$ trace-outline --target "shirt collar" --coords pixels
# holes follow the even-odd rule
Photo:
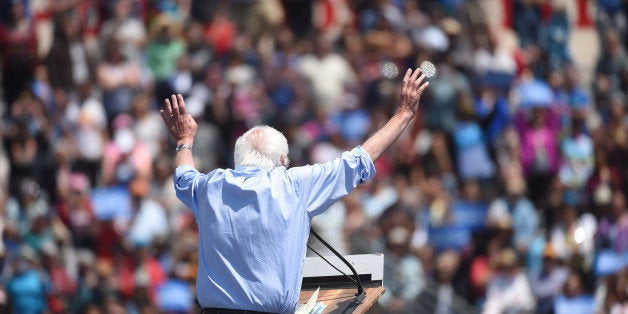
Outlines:
[[[248,174],[252,174],[257,173],[261,171],[263,171],[265,170],[260,168],[249,166],[240,166],[236,168],[235,167],[234,171],[240,173]]]

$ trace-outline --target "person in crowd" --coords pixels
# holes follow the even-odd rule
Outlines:
[[[136,60],[129,59],[123,52],[118,41],[113,38],[105,47],[106,54],[103,60],[97,67],[97,80],[103,91],[102,100],[108,121],[112,122],[115,117],[122,114],[128,114],[131,108],[132,102],[137,90],[141,84],[141,70]]]
[[[27,246],[20,247],[19,259],[15,261],[14,269],[15,273],[6,287],[8,296],[10,301],[11,312],[15,313],[38,314],[44,314],[48,308],[47,300],[51,291],[48,280],[42,276],[41,269],[41,262],[35,250]]]
[[[609,199],[610,199],[607,211],[600,213],[601,214],[598,220],[596,238],[596,247],[603,249],[611,249],[617,252],[624,252],[628,250],[628,207],[626,204],[626,195],[620,190],[615,190],[610,192]]]
[[[535,206],[526,196],[526,186],[524,178],[515,176],[505,181],[505,195],[494,200],[489,206],[487,215],[488,225],[492,227],[499,228],[503,226],[512,226],[513,232],[512,241],[519,253],[525,253],[536,235],[538,229],[540,224],[538,215]]]
[[[178,59],[186,51],[186,44],[181,35],[181,25],[172,17],[162,12],[155,20],[151,26],[150,31],[150,40],[145,52],[145,57],[147,64],[150,69],[156,83],[160,84],[176,71],[176,64]]]
[[[607,86],[600,90],[600,92],[621,91],[625,91],[628,86],[628,81],[626,76],[628,73],[628,55],[626,51],[626,47],[621,44],[621,39],[616,30],[608,29],[603,35],[602,40],[605,46],[599,59],[597,65],[596,74],[608,83],[602,85],[598,85],[598,87]]]
[[[435,260],[435,266],[436,272],[434,275],[434,285],[427,285],[422,289],[421,294],[417,297],[415,305],[410,309],[416,311],[425,311],[429,313],[454,313],[465,312],[471,310],[470,306],[466,307],[456,300],[457,296],[463,294],[457,276],[460,271],[461,258],[459,253],[452,250],[444,251],[438,254]]]
[[[129,115],[125,114],[117,117],[114,121],[114,129],[113,138],[106,144],[102,164],[102,170],[101,170],[103,182],[106,186],[119,185],[117,184],[128,185],[136,178],[150,178],[152,175],[152,158],[149,147],[142,141],[137,138],[137,134],[133,132],[134,119]]]
[[[517,253],[509,247],[501,250],[497,258],[495,268],[496,271],[488,282],[486,300],[484,304],[482,312],[486,314],[493,313],[523,313],[532,312],[537,305],[527,278],[522,270],[518,260]]]
[[[557,256],[551,242],[547,242],[542,257],[542,267],[541,271],[532,273],[529,275],[529,279],[532,292],[537,300],[537,313],[552,313],[554,298],[561,294],[565,283],[570,275],[570,271],[569,268],[565,266],[563,261]]]
[[[485,180],[492,178],[495,172],[495,166],[489,155],[488,144],[480,123],[478,123],[476,114],[472,106],[471,99],[465,95],[461,95],[459,98],[458,112],[459,118],[453,130],[453,136],[455,145],[457,172],[461,180],[468,180],[472,179]]]
[[[521,161],[524,173],[526,177],[530,195],[533,201],[539,201],[544,197],[547,188],[553,179],[558,169],[560,160],[557,137],[559,128],[556,117],[551,108],[541,107],[535,107],[527,111],[529,118],[524,117],[523,111],[515,118],[518,131],[521,137]]]
[[[108,122],[105,109],[101,100],[96,93],[96,89],[93,83],[89,82],[80,86],[77,93],[77,97],[73,100],[75,103],[76,111],[69,120],[69,127],[71,131],[72,142],[76,149],[72,167],[74,171],[84,173],[89,177],[91,187],[96,187],[100,177],[100,170],[107,140],[109,136],[108,129]]]
[[[392,208],[382,215],[381,229],[385,237],[384,282],[384,286],[389,293],[388,297],[383,295],[380,299],[381,304],[386,313],[407,313],[412,312],[414,300],[418,297],[422,289],[426,288],[426,282],[425,274],[420,261],[411,249],[412,234],[414,233],[414,223],[410,218],[410,214],[403,208],[398,206]]]
[[[134,1],[130,0],[118,0],[110,2],[112,8],[113,16],[102,24],[100,28],[100,41],[103,46],[110,41],[115,40],[119,42],[121,52],[131,60],[138,61],[142,58],[142,50],[148,39],[146,27],[144,21],[135,14],[134,9]]]
[[[93,203],[89,197],[89,193],[91,188],[89,179],[84,173],[72,173],[67,183],[67,191],[61,195],[56,207],[56,213],[71,233],[71,239],[75,247],[93,249],[95,248],[98,235],[97,220],[94,212]]]
[[[0,23],[0,50],[3,61],[3,77],[8,77],[12,79],[2,79],[3,94],[7,103],[9,108],[13,103],[27,87],[33,74],[33,64],[36,59],[37,39],[33,26],[33,21],[29,15],[28,8],[24,1],[6,1],[8,11],[5,15]]]
[[[580,213],[577,207],[572,204],[564,203],[561,209],[558,213],[558,217],[551,229],[549,238],[556,251],[557,256],[565,260],[570,260],[575,269],[584,270],[589,268],[594,257],[594,236],[597,230],[596,220],[592,214],[587,212]]]
[[[52,86],[56,88],[61,88],[66,90],[70,90],[87,82],[93,78],[94,61],[89,53],[85,43],[81,37],[81,28],[76,18],[70,13],[64,13],[60,17],[55,28],[54,40],[50,49],[45,59],[48,69],[49,79]]]
[[[299,71],[309,82],[316,109],[329,114],[340,110],[341,98],[347,88],[356,81],[356,75],[347,60],[340,55],[333,51],[333,43],[322,34],[317,34],[314,39],[312,46],[312,52],[305,55],[300,59],[298,67]]]

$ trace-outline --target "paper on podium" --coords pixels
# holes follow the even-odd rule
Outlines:
[[[317,302],[318,295],[320,290],[320,286],[312,295],[308,301],[304,304],[299,304],[297,307],[297,311],[296,309],[295,314],[318,314],[322,313],[325,307],[324,303]]]

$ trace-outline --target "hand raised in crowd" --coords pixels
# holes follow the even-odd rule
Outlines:
[[[172,95],[171,98],[164,101],[165,105],[165,109],[160,110],[161,115],[170,133],[177,143],[191,144],[196,133],[197,125],[193,117],[186,112],[185,102],[182,95],[178,94],[179,95]]]
[[[412,115],[416,114],[419,104],[420,99],[422,94],[429,84],[429,82],[422,83],[426,76],[423,74],[419,75],[421,71],[418,68],[413,71],[410,69],[407,70],[402,83],[402,89],[400,97],[399,108],[401,110],[405,110],[412,114]]]

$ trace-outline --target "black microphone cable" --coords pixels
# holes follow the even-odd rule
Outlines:
[[[339,253],[329,244],[318,235],[311,226],[310,233],[313,235],[325,246],[344,263],[349,267],[355,277],[354,281],[357,285],[357,296],[359,296],[359,303],[363,299],[365,295],[364,290],[357,272],[353,266]],[[340,272],[346,276],[350,277],[331,264],[327,259],[323,258],[327,263]],[[312,250],[318,255],[322,257],[318,252]]]

